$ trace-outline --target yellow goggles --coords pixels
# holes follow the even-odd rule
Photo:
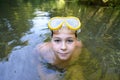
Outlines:
[[[60,29],[63,25],[67,26],[68,28],[72,30],[76,30],[80,29],[81,25],[81,24],[80,20],[76,17],[53,17],[53,19],[52,17],[48,23],[48,27],[52,30],[56,30]]]

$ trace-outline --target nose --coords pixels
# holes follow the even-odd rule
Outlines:
[[[63,42],[62,41],[61,50],[65,51],[67,48],[66,44],[67,43]]]

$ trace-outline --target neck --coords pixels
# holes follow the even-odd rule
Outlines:
[[[67,68],[69,66],[70,60],[71,59],[65,60],[61,60],[58,58],[57,57],[54,63],[54,65],[60,68]]]

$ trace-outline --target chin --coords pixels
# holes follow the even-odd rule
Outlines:
[[[63,61],[69,60],[69,57],[63,57],[59,56],[59,59]]]
[[[70,59],[71,55],[69,54],[57,54],[57,56],[60,60],[65,61]]]

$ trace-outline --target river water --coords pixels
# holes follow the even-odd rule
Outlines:
[[[84,46],[84,51],[81,55],[80,57],[79,64],[80,67],[73,67],[70,72],[69,71],[65,78],[67,80],[120,80],[120,11],[119,7],[96,6],[95,4],[94,6],[88,5],[84,5],[76,0],[77,1],[51,0],[37,0],[33,1],[29,0],[28,1],[16,0],[1,0],[0,3],[0,80],[40,80],[36,67],[32,64],[33,62],[33,58],[31,53],[37,44],[49,41],[50,36],[50,32],[47,27],[47,24],[50,18],[56,16],[74,16],[78,17],[81,21],[82,25],[81,29],[81,33],[79,33],[78,38],[83,42]],[[78,71],[82,68],[82,72]],[[83,77],[79,77],[82,73]]]

